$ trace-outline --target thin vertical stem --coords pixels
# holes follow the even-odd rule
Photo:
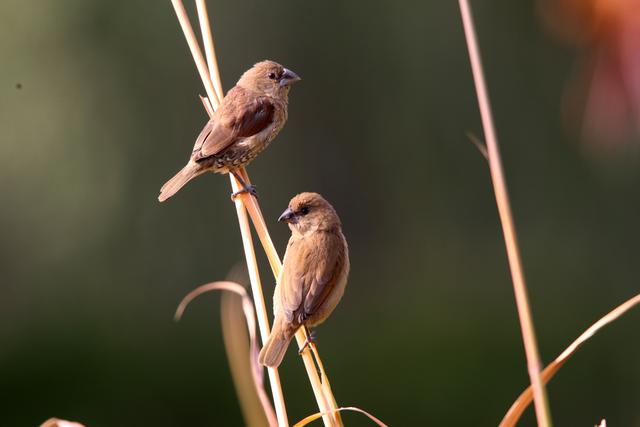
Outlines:
[[[475,31],[469,5],[467,0],[459,0],[462,18],[479,105],[487,146],[489,165],[499,214],[503,230],[521,328],[527,360],[528,371],[533,390],[536,415],[539,426],[547,427],[552,425],[550,412],[544,384],[541,378],[540,367],[540,361],[536,338],[517,241],[516,234],[496,135],[481,61],[477,44]]]
[[[235,201],[235,205],[238,217],[245,255],[251,284],[254,303],[256,309],[261,339],[263,343],[268,339],[270,332],[269,322],[262,289],[257,262],[252,240],[250,227],[246,211],[242,201],[238,196]],[[284,427],[288,426],[288,421],[278,370],[272,368],[268,368],[268,372],[279,426]],[[234,192],[242,188],[233,175],[230,174],[231,180],[231,185]]]
[[[179,22],[188,44],[191,53],[208,96],[211,103],[216,109],[218,106],[221,98],[218,98],[217,93],[214,88],[205,60],[200,49],[194,32],[183,4],[181,0],[171,0]]]
[[[217,58],[215,51],[215,46],[213,40],[211,27],[205,0],[196,0],[196,3],[205,53],[210,74],[213,81],[213,85],[220,101],[223,98],[224,94],[221,83]]]

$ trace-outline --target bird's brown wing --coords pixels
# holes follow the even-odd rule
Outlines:
[[[288,247],[281,282],[281,292],[282,308],[288,320],[300,323],[315,313],[326,299],[336,285],[339,274],[340,257],[344,256],[343,244],[339,241],[340,237],[333,233],[315,233],[315,235],[300,239]]]
[[[194,147],[194,160],[199,160],[219,153],[240,139],[252,136],[267,128],[272,122],[274,117],[275,106],[269,97],[257,96],[252,92],[237,86],[229,91],[216,115],[216,120],[209,121],[200,134]]]
[[[199,155],[200,152],[205,141],[211,133],[213,129],[214,125],[214,119],[210,119],[205,125],[198,136],[195,142],[193,149],[193,155]]]
[[[280,308],[288,322],[292,322],[295,313],[301,305],[304,292],[302,280],[304,273],[304,266],[305,252],[304,243],[302,239],[291,237],[288,244],[283,261],[283,268],[279,278],[279,282],[277,287],[280,295],[279,302]],[[274,302],[274,307],[276,306],[276,302]]]

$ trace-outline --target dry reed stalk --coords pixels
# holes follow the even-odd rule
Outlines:
[[[625,302],[607,314],[592,325],[584,332],[551,363],[542,371],[542,378],[545,384],[555,375],[564,364],[581,346],[601,329],[605,326],[614,321],[624,314],[632,308],[640,304],[640,293]],[[524,411],[531,402],[533,394],[531,387],[528,387],[516,400],[508,411],[499,425],[499,427],[514,427]],[[606,423],[603,419],[604,424],[606,427]]]
[[[212,78],[216,94],[220,100],[225,96],[222,88],[218,65],[213,40],[210,22],[206,6],[206,0],[196,0],[197,11],[199,19],[201,32],[209,71]]]
[[[236,198],[235,203],[242,236],[243,246],[247,263],[261,337],[264,341],[270,332],[268,319],[265,305],[252,241],[250,228],[244,207],[240,198]],[[175,11],[195,62],[208,97],[211,108],[206,110],[211,117],[211,109],[216,109],[223,97],[223,92],[217,93],[213,85],[210,73],[201,52],[194,32],[181,0],[172,0]],[[278,370],[269,368],[268,372],[278,423],[282,427],[288,426],[288,419]],[[232,184],[235,192],[239,186],[231,174]],[[217,86],[222,87],[219,78],[219,73],[216,69],[215,74],[217,81]],[[211,35],[210,31],[203,31],[203,35],[206,39]],[[210,60],[209,63],[217,68],[216,60]],[[208,42],[213,53],[213,43],[211,38]],[[199,19],[203,23],[203,18]]]
[[[264,343],[269,333],[269,325],[249,224],[244,206],[251,205],[252,219],[262,242],[277,280],[282,266],[265,225],[257,200],[245,193],[235,199],[235,203],[248,267],[261,336]],[[203,56],[181,0],[171,0],[208,96],[208,100],[202,100],[210,116],[223,96],[213,41],[203,0],[197,0],[199,17],[205,46],[210,46],[207,50],[209,69]],[[319,408],[323,415],[325,426],[342,425],[337,406],[326,375],[322,369],[323,382],[320,378],[310,350],[306,348],[302,355],[303,361]],[[285,405],[278,373],[276,369],[268,368],[269,377],[279,425],[288,425]],[[307,338],[301,329],[295,336],[300,348]],[[240,185],[230,173],[231,184],[234,192],[240,189]],[[318,361],[318,366],[323,367],[314,345],[314,351]],[[242,170],[246,183],[250,182],[245,170]],[[211,76],[215,78],[215,89]],[[215,92],[217,87],[221,92]]]
[[[198,42],[183,4],[181,0],[171,0],[180,25],[185,37],[206,91],[213,105],[219,105],[219,99],[213,86],[205,60],[199,47]]]
[[[485,135],[490,172],[492,179],[498,210],[503,230],[521,328],[527,360],[528,371],[533,389],[535,408],[538,425],[546,427],[552,425],[549,406],[544,384],[541,377],[540,368],[540,361],[535,332],[527,295],[526,285],[521,263],[514,224],[496,135],[493,123],[492,114],[474,27],[469,5],[467,0],[459,0],[462,18],[478,100]]]
[[[263,343],[267,341],[270,331],[269,322],[262,289],[257,262],[252,240],[250,227],[246,211],[240,198],[236,198],[235,204],[242,237],[243,245],[252,289],[252,293],[257,314],[261,339]],[[269,377],[279,426],[288,426],[288,420],[278,370],[273,368],[268,368]],[[231,174],[232,180],[232,187],[234,192],[240,190],[241,186]]]

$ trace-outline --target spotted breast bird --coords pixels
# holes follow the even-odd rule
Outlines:
[[[244,192],[256,193],[255,187],[246,184],[237,172],[239,168],[248,164],[269,145],[286,123],[288,115],[288,96],[291,85],[301,80],[297,74],[274,61],[266,60],[256,64],[242,75],[235,86],[227,94],[209,122],[205,125],[197,138],[189,161],[185,167],[161,187],[158,199],[161,203],[171,197],[192,179],[207,171],[224,174],[232,173],[242,185],[242,189],[233,195]]]
[[[287,223],[292,233],[286,251],[280,276],[275,289],[273,302],[275,319],[270,335],[259,355],[259,362],[264,366],[275,367],[280,365],[292,338],[300,327],[308,328],[318,325],[327,319],[343,296],[350,267],[347,242],[342,232],[340,219],[331,204],[317,193],[301,193],[292,198],[279,220]]]

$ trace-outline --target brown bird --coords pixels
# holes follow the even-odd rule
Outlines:
[[[313,327],[327,319],[343,296],[350,267],[347,242],[342,232],[340,219],[331,204],[317,193],[300,193],[291,200],[288,207],[277,221],[287,222],[292,232],[286,251],[283,263],[283,268],[274,292],[274,323],[272,331],[259,356],[259,362],[263,365],[271,367],[279,366],[294,335],[300,327]]]
[[[297,74],[275,62],[267,60],[256,64],[242,75],[235,86],[227,94],[209,122],[204,127],[197,138],[189,161],[186,166],[162,187],[158,199],[162,202],[172,196],[192,179],[207,171],[218,173],[233,173],[244,188],[231,197],[246,191],[256,195],[255,187],[246,184],[237,173],[238,169],[248,164],[269,145],[283,127],[287,119],[288,94],[292,84],[301,80]]]

